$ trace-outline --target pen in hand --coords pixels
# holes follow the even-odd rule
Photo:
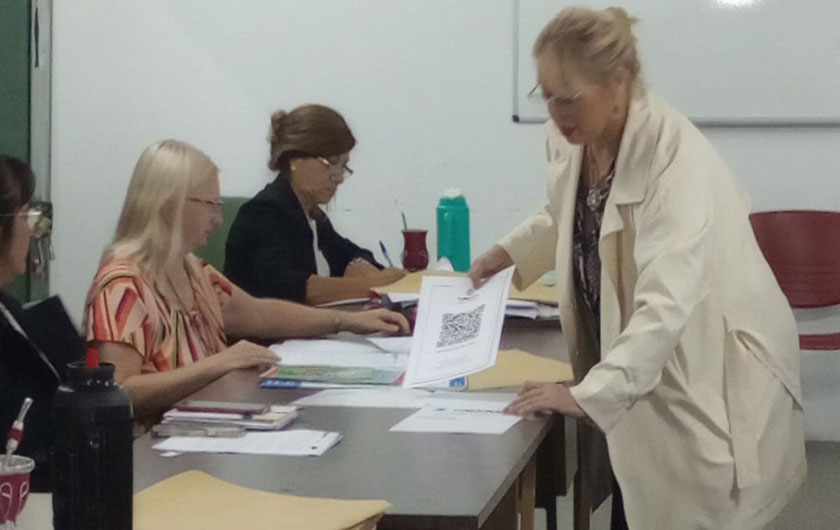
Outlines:
[[[383,254],[389,265],[389,267],[394,268],[394,266],[392,261],[383,242],[380,240],[379,242],[380,248]]]

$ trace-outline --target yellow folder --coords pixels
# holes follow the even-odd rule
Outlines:
[[[374,288],[374,291],[380,294],[385,294],[393,292],[419,294],[420,292],[423,276],[465,276],[464,273],[441,271],[424,270],[411,273],[408,274],[396,282],[388,285]],[[557,299],[556,292],[554,287],[547,286],[537,281],[532,284],[522,291],[513,286],[510,288],[509,298],[514,299],[539,302],[548,304],[557,305]]]
[[[571,365],[557,360],[539,356],[515,349],[499,351],[496,364],[492,367],[468,376],[467,390],[474,390],[511,387],[520,386],[527,381],[544,382],[557,382],[570,381],[574,379]]]
[[[134,530],[193,530],[237,528],[252,530],[290,530],[294,529],[343,530],[354,528],[371,528],[390,505],[385,500],[345,500],[301,497],[265,492],[235,485],[202,472],[193,470],[185,472],[160,482],[134,496]]]

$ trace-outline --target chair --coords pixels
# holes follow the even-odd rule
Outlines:
[[[758,243],[790,304],[795,309],[827,308],[840,305],[840,212],[826,211],[769,211],[751,214],[750,218]],[[840,332],[824,333],[800,333],[799,340],[802,352],[801,375],[805,413],[806,438],[820,440],[840,440],[840,425],[836,421],[836,409],[840,402]],[[801,313],[798,317],[801,327],[803,320]]]
[[[232,224],[240,208],[250,198],[240,197],[224,197],[222,210],[223,220],[222,224],[209,236],[207,244],[196,251],[196,255],[204,259],[219,271],[223,271],[225,258],[225,251],[226,241]]]
[[[827,307],[840,304],[840,212],[825,211],[789,210],[752,213],[750,218],[758,243],[777,279],[782,290],[793,308],[808,308]],[[807,350],[840,350],[840,333],[824,334],[800,334],[800,348]]]

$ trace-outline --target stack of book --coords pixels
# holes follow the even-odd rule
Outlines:
[[[177,404],[174,408],[164,413],[161,423],[153,427],[153,433],[159,436],[210,436],[225,437],[242,436],[247,431],[274,431],[282,429],[292,422],[297,416],[297,406],[269,405],[253,403],[219,402],[190,400]]]

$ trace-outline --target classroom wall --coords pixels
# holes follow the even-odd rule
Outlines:
[[[328,103],[343,112],[359,140],[350,162],[356,173],[341,189],[329,212],[339,231],[373,250],[381,238],[396,256],[400,253],[400,220],[393,199],[401,201],[411,225],[429,228],[429,249],[434,255],[434,207],[444,188],[461,186],[471,207],[473,256],[485,249],[543,201],[541,126],[512,124],[512,4],[507,0],[381,0],[281,2],[153,1],[149,2],[74,0],[54,4],[53,69],[52,193],[56,216],[51,290],[61,295],[74,318],[80,323],[84,298],[103,248],[112,233],[133,165],[144,146],[159,138],[178,137],[204,148],[221,165],[223,195],[253,195],[272,177],[266,168],[268,115],[275,108],[314,102]],[[754,209],[799,208],[840,209],[840,192],[835,175],[840,164],[840,131],[831,128],[797,129],[758,128],[705,130],[754,197]],[[227,10],[281,5],[285,15],[267,23],[283,36],[288,47],[239,50],[236,55],[198,53],[194,50],[217,49],[218,27],[202,25],[212,5]],[[270,87],[251,77],[251,66],[268,60],[283,74],[283,82]],[[266,18],[231,12],[224,20],[251,20],[262,28]]]

